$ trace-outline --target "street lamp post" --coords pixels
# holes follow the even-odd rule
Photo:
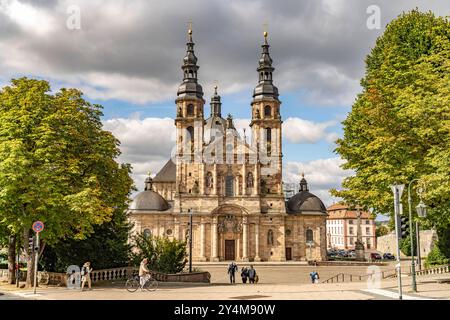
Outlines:
[[[420,245],[420,234],[419,223],[420,222],[416,221],[416,229],[417,249],[417,254],[419,270],[421,270],[421,264]],[[425,217],[426,217],[427,211],[426,205],[424,204],[422,200],[420,200],[420,202],[416,209],[418,216],[422,218]],[[421,197],[421,191],[419,194],[419,197]]]
[[[361,221],[361,213],[359,205],[356,205],[357,213],[357,240],[355,244],[355,248],[356,260],[359,261],[365,261],[365,254],[364,245],[362,240]]]
[[[414,240],[413,234],[412,223],[411,196],[411,191],[410,193],[411,186],[414,181],[418,181],[418,179],[414,179],[412,180],[411,180],[408,186],[408,199],[409,215],[410,233],[411,259],[411,263],[412,283],[412,288],[413,292],[417,292],[417,288],[415,270],[414,248],[414,244],[413,240]]]

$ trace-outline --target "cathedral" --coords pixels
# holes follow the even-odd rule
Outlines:
[[[250,105],[252,117],[248,134],[240,135],[234,125],[232,116],[223,117],[221,99],[216,86],[210,101],[210,115],[205,119],[203,90],[198,80],[198,67],[191,30],[189,30],[186,54],[183,60],[183,80],[178,89],[175,105],[176,148],[165,165],[153,178],[149,175],[145,181],[145,190],[136,195],[129,207],[128,216],[134,226],[133,232],[186,240],[190,235],[190,222],[192,218],[193,261],[291,261],[326,260],[326,223],[327,211],[321,200],[310,192],[305,177],[301,179],[298,193],[289,198],[285,197],[282,179],[282,128],[281,105],[277,88],[273,83],[273,68],[266,31],[257,70],[259,79],[254,91]]]

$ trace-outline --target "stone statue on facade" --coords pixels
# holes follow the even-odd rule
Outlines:
[[[206,178],[206,187],[211,188],[213,187],[213,177],[211,173],[209,172],[208,171]]]
[[[253,176],[253,175],[250,171],[247,175],[247,179],[246,184],[247,184],[247,188],[253,188],[254,181]]]

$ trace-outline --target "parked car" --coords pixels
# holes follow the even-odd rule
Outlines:
[[[384,253],[383,255],[383,259],[390,260],[395,260],[395,256],[393,254],[389,253]]]
[[[371,253],[370,255],[370,259],[373,260],[381,260],[382,258],[380,254],[376,253]]]

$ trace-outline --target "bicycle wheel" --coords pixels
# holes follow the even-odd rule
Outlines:
[[[139,287],[139,281],[138,281],[135,279],[128,279],[126,282],[126,287],[127,291],[131,292],[135,292]]]
[[[157,289],[158,285],[158,284],[157,280],[153,279],[149,279],[145,284],[144,286],[146,290],[151,291],[155,291]]]

